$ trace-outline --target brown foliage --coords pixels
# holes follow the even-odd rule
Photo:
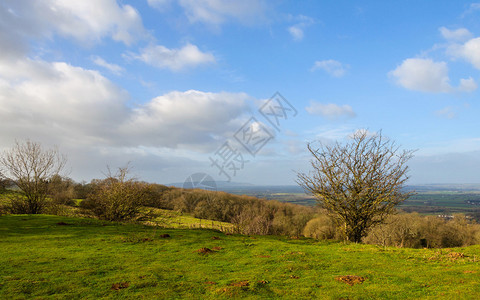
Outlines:
[[[119,168],[117,174],[113,175],[110,174],[106,179],[98,183],[94,192],[88,196],[86,200],[82,202],[82,207],[89,210],[99,218],[104,220],[119,221],[133,219],[139,212],[139,210],[148,196],[148,184],[136,181],[133,179],[127,179],[128,170],[128,166],[123,168]]]
[[[364,240],[367,243],[385,246],[420,248],[433,248],[456,247],[467,246],[480,243],[480,225],[473,220],[469,219],[463,215],[454,215],[454,219],[448,220],[435,216],[422,216],[416,213],[393,215],[388,218],[385,223],[377,226],[371,230]]]

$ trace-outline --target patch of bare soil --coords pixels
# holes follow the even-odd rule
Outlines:
[[[215,246],[217,247],[212,247],[212,250],[217,251],[224,249],[221,247]]]
[[[127,288],[129,287],[129,283],[127,282],[123,282],[121,283],[116,283],[112,284],[112,285],[111,289],[113,290],[117,290],[117,291],[121,289]]]
[[[207,254],[214,253],[215,251],[211,249],[204,247],[205,248],[201,248],[193,252],[196,252],[200,254]]]
[[[215,236],[213,236],[212,239],[215,240],[219,240],[222,238]]]
[[[449,254],[448,252],[448,257],[452,259],[464,258],[466,256],[462,253],[456,252],[450,252]]]
[[[66,223],[62,221],[63,222],[59,222],[55,224],[61,226],[69,225],[71,224]]]
[[[163,234],[159,236],[161,237],[159,238],[168,238],[172,237],[168,234]]]
[[[366,279],[366,278],[360,276],[352,275],[348,275],[344,276],[339,276],[334,279],[340,282],[343,282],[351,286],[356,285],[354,284],[359,284],[363,283]]]
[[[245,287],[249,286],[249,281],[247,280],[243,280],[245,281],[234,282],[229,284],[229,286],[240,287]]]

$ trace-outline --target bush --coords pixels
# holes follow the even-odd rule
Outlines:
[[[73,199],[75,195],[75,184],[73,180],[69,178],[64,178],[58,175],[54,175],[48,183],[48,195],[55,204],[68,205],[74,205]]]
[[[480,225],[462,215],[455,215],[453,219],[447,220],[434,216],[422,216],[416,213],[402,214],[390,216],[386,221],[386,223],[373,228],[364,240],[365,243],[376,244],[384,246],[406,247],[417,248],[432,248],[453,247],[468,246],[480,243]]]
[[[338,238],[337,229],[335,222],[332,218],[325,214],[324,214],[310,220],[306,225],[303,231],[304,236],[313,238],[321,240]]]
[[[120,167],[117,175],[111,176],[103,181],[97,183],[95,190],[88,196],[86,200],[81,203],[81,207],[89,210],[100,219],[115,221],[129,220],[137,216],[141,207],[149,196],[148,184],[139,182],[132,179],[125,179],[129,169]]]

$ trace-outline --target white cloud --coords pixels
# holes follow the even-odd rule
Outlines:
[[[456,42],[463,42],[468,40],[473,37],[472,33],[468,30],[464,28],[460,28],[455,30],[450,30],[445,27],[443,27],[439,28],[439,30],[442,35],[446,40]]]
[[[108,70],[113,73],[118,75],[125,71],[121,66],[114,64],[108,63],[103,59],[101,57],[95,56],[93,58],[92,56],[92,61],[97,65],[102,67]]]
[[[299,26],[297,25],[295,25],[288,28],[289,33],[290,33],[295,41],[299,41],[303,39],[304,35],[303,29]]]
[[[28,38],[35,38],[50,37],[55,34],[74,39],[88,45],[99,41],[105,37],[110,37],[114,40],[130,45],[137,40],[148,35],[142,24],[141,16],[131,5],[120,5],[114,0],[105,0],[101,1],[93,0],[72,1],[68,0],[45,0],[43,1],[10,1],[0,6],[0,44],[7,45],[3,55],[19,56],[25,54],[28,48],[27,44]]]
[[[116,138],[116,124],[128,117],[128,110],[125,105],[128,98],[128,94],[95,71],[84,69],[60,62],[48,63],[49,62],[25,59],[16,61],[0,62],[0,127],[10,129],[2,133],[2,138],[32,138],[50,141],[55,138],[62,143],[94,143],[105,142]]]
[[[193,151],[202,151],[216,147],[215,141],[229,137],[244,123],[249,106],[249,96],[242,93],[210,93],[198,91],[172,92],[155,98],[143,105],[132,108],[128,93],[112,83],[98,72],[77,67],[61,62],[51,63],[39,60],[24,59],[13,61],[0,61],[0,129],[0,137],[6,141],[18,138],[31,138],[60,145],[73,144],[81,146],[137,147],[141,145],[163,148],[185,147]]]
[[[215,58],[213,54],[200,51],[196,45],[188,44],[183,47],[178,49],[170,49],[160,45],[153,46],[153,45],[144,48],[139,55],[130,55],[150,65],[160,68],[166,68],[176,72],[190,67],[195,67],[204,64],[215,63]]]
[[[477,89],[478,87],[478,86],[475,80],[471,77],[467,78],[469,79],[460,79],[460,85],[458,89],[463,92],[471,92]]]
[[[418,91],[438,93],[439,92],[448,92],[452,91],[452,87],[450,85],[450,80],[448,76],[448,68],[446,62],[435,62],[431,59],[415,58],[410,58],[403,61],[401,65],[389,73],[390,76],[394,77],[396,83],[407,89]]]
[[[336,77],[340,77],[344,76],[349,65],[345,65],[338,61],[330,59],[331,60],[316,61],[310,71],[314,71],[319,69],[323,70],[332,76]]]
[[[147,0],[148,4],[152,7],[159,10],[163,10],[167,7],[171,5],[172,1],[173,0]]]
[[[244,24],[251,24],[256,23],[264,18],[264,13],[266,9],[265,1],[261,0],[244,0],[240,1],[236,0],[179,0],[178,3],[183,8],[188,19],[192,23],[203,23],[217,26],[230,21],[234,20]],[[153,0],[148,2],[154,7],[157,7],[166,2],[164,1]]]
[[[356,116],[356,115],[352,107],[348,105],[342,105],[342,106],[332,103],[326,104],[318,103],[320,102],[311,101],[309,106],[305,108],[308,113],[314,115],[320,115],[326,117],[330,119],[336,119],[342,117],[346,117],[351,118]]]
[[[471,39],[462,45],[457,44],[453,44],[447,49],[447,53],[448,53],[455,57],[461,58],[472,64],[475,68],[480,69],[480,37]]]
[[[304,37],[304,29],[308,27],[315,23],[314,19],[310,17],[302,15],[300,15],[295,17],[291,16],[289,18],[299,22],[296,24],[291,26],[287,29],[290,34],[295,41],[301,41]]]
[[[123,125],[122,131],[133,140],[142,145],[170,147],[175,148],[183,145],[199,145],[215,147],[213,142],[220,137],[230,137],[244,122],[244,114],[248,109],[247,100],[249,99],[248,95],[241,93],[237,94],[231,93],[211,93],[192,90],[184,92],[176,91],[154,98],[150,102],[134,111],[131,119]]]

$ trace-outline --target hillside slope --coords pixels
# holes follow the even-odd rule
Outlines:
[[[90,298],[206,298],[216,299],[232,297],[267,298],[280,297],[300,299],[317,297],[344,298],[477,298],[480,294],[480,250],[479,246],[451,249],[412,249],[380,248],[376,246],[333,242],[320,242],[310,239],[293,240],[284,237],[227,235],[213,230],[162,229],[137,225],[114,224],[90,219],[78,219],[44,215],[32,216],[0,216],[0,298],[67,298],[71,299]],[[359,277],[344,277],[351,274]]]

